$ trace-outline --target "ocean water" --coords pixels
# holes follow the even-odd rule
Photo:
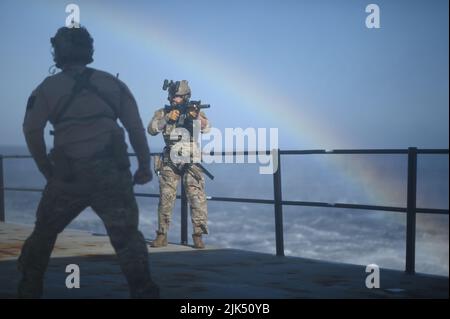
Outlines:
[[[402,213],[345,209],[290,206],[283,206],[284,245],[286,255],[366,265],[373,263],[385,268],[404,269],[405,257],[406,215]],[[406,202],[406,156],[303,155],[299,156],[282,156],[282,183],[283,199],[295,200],[367,204],[404,207]],[[235,248],[275,254],[274,205],[209,201],[208,205],[210,234],[205,238],[206,244],[218,247]],[[218,196],[273,199],[272,176],[258,174],[259,164],[208,164],[208,168],[216,177],[214,181],[207,180],[207,195]],[[416,271],[449,276],[449,216],[417,214]],[[425,155],[418,158],[418,207],[449,209],[448,191],[449,186],[448,157]],[[4,159],[4,178],[6,187],[23,187],[42,188],[45,182],[31,159]],[[5,195],[6,221],[32,224],[40,196],[39,192],[27,192],[7,191]],[[157,199],[138,197],[140,212],[140,227],[146,238],[153,238],[157,227]],[[91,209],[87,209],[70,224],[69,228],[86,230],[97,233],[106,233],[103,224]],[[180,202],[176,202],[168,241],[180,243]],[[158,193],[158,181],[154,180],[147,185],[135,187],[135,191],[141,193]],[[5,147],[0,147],[1,154],[28,154],[24,147]]]

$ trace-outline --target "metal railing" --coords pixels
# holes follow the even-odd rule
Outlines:
[[[273,199],[240,198],[230,197],[208,196],[209,201],[252,203],[274,205],[276,255],[284,256],[283,205],[296,206],[339,208],[382,211],[406,213],[406,250],[405,271],[409,274],[415,274],[416,213],[449,215],[449,209],[421,208],[416,207],[417,189],[417,159],[419,154],[448,155],[449,149],[420,149],[411,147],[407,149],[358,149],[336,150],[276,150],[271,153],[277,157],[278,168],[273,175]],[[282,193],[281,166],[281,155],[310,155],[313,154],[338,154],[355,155],[366,154],[407,155],[407,198],[406,207],[337,203],[283,200]],[[4,191],[26,191],[41,192],[43,189],[5,187],[3,175],[3,159],[32,158],[28,155],[10,155],[4,156],[0,155],[0,221],[5,222]],[[188,241],[188,202],[183,184],[181,182],[181,195],[177,195],[177,199],[181,199],[181,244],[186,245]],[[259,152],[218,152],[206,154],[212,156],[258,155]],[[136,196],[145,197],[159,198],[159,194],[143,193],[135,193]],[[158,155],[161,153],[151,153],[151,155]],[[128,154],[134,157],[135,154]]]

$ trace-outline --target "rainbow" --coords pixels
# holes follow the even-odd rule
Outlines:
[[[90,6],[102,13],[96,17],[105,20],[101,21],[102,28],[108,28],[116,37],[127,39],[127,45],[135,45],[138,50],[146,50],[149,54],[149,61],[157,61],[163,57],[170,57],[176,67],[177,62],[185,73],[200,74],[207,78],[213,78],[216,84],[239,105],[257,113],[267,119],[276,118],[293,137],[298,137],[296,141],[301,149],[327,149],[341,145],[354,145],[349,137],[337,135],[329,130],[319,119],[308,112],[314,108],[306,102],[301,102],[302,108],[298,103],[275,91],[273,83],[265,82],[248,72],[241,66],[229,61],[225,61],[207,52],[192,47],[186,42],[173,41],[176,37],[168,32],[159,22],[138,20],[128,12],[108,3],[108,9],[101,8],[98,3],[88,2]],[[374,204],[383,205],[399,199],[390,196],[395,192],[388,192],[385,185],[378,181],[374,172],[360,173],[367,171],[367,164],[354,158],[352,164],[358,167],[359,174],[349,171],[345,167],[349,165],[344,159],[338,158],[332,162],[338,172],[345,172],[346,177],[353,186],[364,190],[369,200]]]

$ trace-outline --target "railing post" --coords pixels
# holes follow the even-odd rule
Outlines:
[[[188,203],[184,185],[183,181],[181,181],[181,244],[183,245],[187,245],[188,243],[188,238],[187,234],[188,230]]]
[[[5,217],[4,192],[4,186],[3,167],[3,155],[0,155],[0,222],[5,222]]]
[[[411,147],[408,150],[408,170],[407,193],[407,210],[406,233],[406,273],[411,274],[415,274],[415,252],[416,230],[416,201],[417,179],[417,148]]]
[[[273,174],[274,199],[275,217],[275,224],[276,246],[276,256],[284,256],[284,240],[283,229],[282,196],[281,169],[281,158],[279,149],[275,150],[275,148],[272,152],[274,169],[277,169]]]

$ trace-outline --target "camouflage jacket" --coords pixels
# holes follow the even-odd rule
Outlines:
[[[168,113],[165,108],[161,108],[156,111],[154,115],[147,128],[148,133],[153,136],[155,136],[160,133],[162,133],[166,146],[170,146],[177,142],[170,139],[170,135],[175,128],[176,128],[176,124],[170,124],[168,117]],[[200,111],[200,116],[206,120],[204,125],[202,125],[200,132],[203,133],[208,133],[211,128],[210,122],[203,111]]]

